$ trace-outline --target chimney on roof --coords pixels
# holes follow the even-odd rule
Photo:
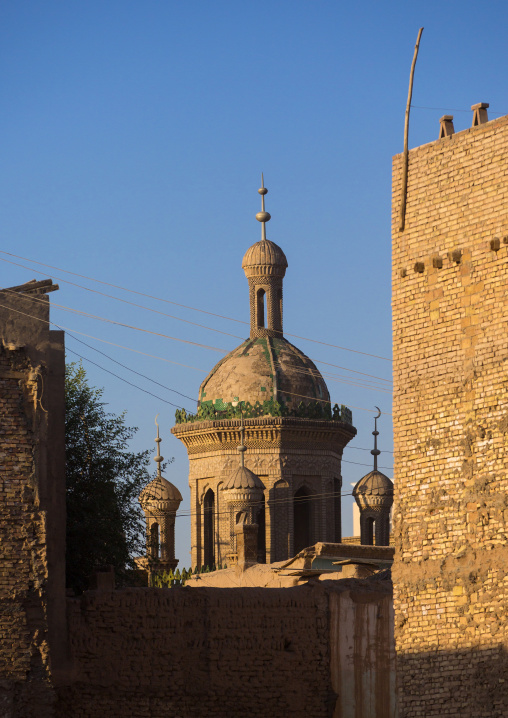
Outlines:
[[[473,117],[472,126],[474,127],[488,122],[488,117],[487,108],[489,107],[489,103],[478,103],[470,107],[473,112]]]
[[[439,139],[453,135],[454,134],[453,115],[445,115],[440,118],[440,126]]]

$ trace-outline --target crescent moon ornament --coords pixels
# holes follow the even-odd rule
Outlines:
[[[375,407],[378,411],[379,412],[377,416],[376,415],[375,419],[381,418],[380,417],[382,413],[380,409],[378,408],[380,407],[375,406]]]

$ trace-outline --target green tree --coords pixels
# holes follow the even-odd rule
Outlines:
[[[87,588],[89,575],[100,565],[113,564],[119,580],[125,580],[128,570],[134,567],[133,556],[144,553],[144,522],[138,501],[139,492],[150,479],[150,450],[136,453],[129,450],[129,442],[138,429],[125,425],[125,412],[118,416],[106,412],[102,398],[103,390],[90,386],[82,364],[71,363],[66,366],[66,472],[67,494],[67,544],[66,557],[67,585],[79,594]]]

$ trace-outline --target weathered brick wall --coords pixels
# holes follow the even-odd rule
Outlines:
[[[47,575],[47,565],[45,545],[46,536],[44,518],[41,512],[35,484],[33,420],[32,406],[37,390],[37,382],[30,375],[29,363],[23,350],[8,351],[2,348],[0,352],[0,538],[1,556],[0,585],[0,716],[10,716],[12,711],[22,714],[32,702],[39,702],[43,716],[46,703],[51,703],[51,691],[49,680],[47,625],[45,618],[45,598],[43,588]]]
[[[396,558],[393,570],[401,718],[443,716],[488,717],[508,715],[508,552],[507,539],[508,515],[508,254],[508,116],[410,151],[406,228],[398,233],[402,156],[393,158],[393,281],[395,493],[394,516]]]
[[[44,718],[51,716],[55,696],[51,681],[58,675],[65,657],[65,605],[64,562],[65,539],[64,412],[64,376],[63,337],[61,332],[50,332],[48,322],[49,307],[46,296],[35,300],[22,295],[0,291],[0,696],[0,715],[9,718]]]
[[[282,717],[394,718],[394,656],[391,582],[385,581],[364,582],[351,580],[283,589],[242,588],[236,589],[187,588],[177,589],[133,589],[105,592],[88,592],[79,599],[69,599],[69,635],[72,664],[72,683],[59,687],[58,718],[94,718],[104,716],[199,718]]]

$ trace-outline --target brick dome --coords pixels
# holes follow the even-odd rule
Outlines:
[[[231,352],[213,368],[200,387],[199,398],[201,405],[213,404],[214,408],[220,411],[233,402],[248,402],[252,405],[270,400],[286,404],[289,408],[295,408],[302,402],[306,404],[318,402],[323,404],[330,401],[329,393],[325,382],[316,366],[306,355],[282,337],[258,337],[249,339]]]
[[[245,254],[242,261],[242,267],[246,273],[247,277],[252,276],[266,275],[279,276],[283,277],[288,266],[287,259],[282,249],[276,244],[269,240],[263,239],[250,247]]]
[[[147,507],[155,507],[161,509],[166,508],[170,509],[175,505],[177,509],[182,500],[182,496],[178,488],[161,476],[154,479],[143,489],[139,496],[140,503],[143,509]]]
[[[374,469],[358,481],[352,492],[360,508],[373,510],[385,508],[391,506],[393,502],[393,483],[386,475]]]
[[[250,489],[263,491],[265,487],[257,475],[245,467],[239,467],[232,475],[224,486],[224,490],[237,489]]]

